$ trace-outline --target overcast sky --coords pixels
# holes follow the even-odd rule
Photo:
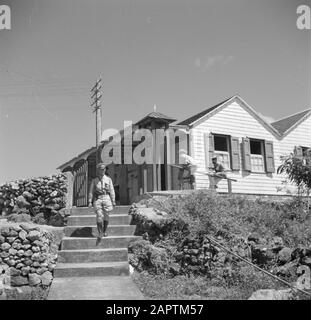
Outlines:
[[[256,110],[270,119],[277,119],[311,107],[311,30],[300,30],[296,28],[297,6],[301,4],[311,5],[311,0],[131,0],[0,0],[1,4],[9,4],[12,11],[12,30],[0,30],[0,183],[15,179],[49,174],[55,172],[58,166],[95,144],[95,119],[89,104],[89,91],[98,75],[102,75],[104,87],[103,100],[103,127],[122,128],[124,120],[136,121],[152,110],[155,103],[158,111],[181,120],[238,93]]]

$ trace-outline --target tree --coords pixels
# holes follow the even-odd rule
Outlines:
[[[279,166],[277,171],[279,174],[284,173],[287,175],[288,179],[292,182],[297,186],[299,190],[306,190],[308,197],[310,192],[311,186],[311,157],[310,153],[305,156],[298,156],[295,152],[287,156],[282,158],[283,163]]]

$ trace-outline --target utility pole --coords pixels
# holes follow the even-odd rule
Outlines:
[[[101,77],[96,81],[96,83],[91,90],[91,107],[94,107],[93,112],[95,112],[96,116],[96,146],[97,150],[96,155],[96,163],[98,163],[100,158],[99,152],[99,148],[101,141],[102,128],[101,119],[102,115],[101,114],[101,102],[100,98],[102,97],[101,92],[101,87],[102,89],[101,82],[102,81]]]

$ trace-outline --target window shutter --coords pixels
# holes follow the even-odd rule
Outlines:
[[[302,147],[298,146],[295,146],[294,153],[294,155],[298,157],[302,157],[303,156],[303,152]]]
[[[212,158],[214,155],[214,150],[215,152],[214,145],[215,147],[214,142],[214,136],[211,132],[209,135],[209,157],[208,161],[209,159],[208,166],[209,168],[213,168],[212,159]]]
[[[205,155],[205,167],[208,171],[208,169],[213,167],[212,160],[212,158],[214,154],[215,149],[214,146],[214,137],[212,133],[204,133],[204,137]]]
[[[232,170],[240,170],[240,157],[239,142],[239,138],[237,137],[231,137],[231,166]]]
[[[214,138],[213,134],[205,133],[204,132],[204,137],[205,155],[205,166],[207,170],[213,167],[212,163],[212,159],[211,159],[214,154]]]
[[[205,160],[205,167],[207,171],[209,167],[209,148],[208,150],[209,142],[209,138],[208,133],[204,133],[204,144]]]
[[[265,153],[266,171],[268,173],[274,173],[275,171],[274,157],[273,142],[271,141],[265,141]]]
[[[251,161],[250,144],[250,140],[247,138],[242,138],[242,143],[243,149],[242,147],[243,153],[243,169],[246,171],[251,171]]]

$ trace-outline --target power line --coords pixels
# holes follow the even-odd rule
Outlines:
[[[42,80],[29,75],[23,73],[10,70],[8,68],[0,67],[0,71],[4,71],[6,73],[21,76],[31,81],[31,83],[24,82],[20,83],[20,82],[0,84],[0,90],[3,89],[21,88],[24,89],[34,88],[58,90],[65,91],[69,90],[78,91],[88,90],[87,82],[72,82],[64,80],[65,79],[57,80],[51,79],[51,81],[42,81]],[[5,95],[6,93],[0,93],[0,95]]]

